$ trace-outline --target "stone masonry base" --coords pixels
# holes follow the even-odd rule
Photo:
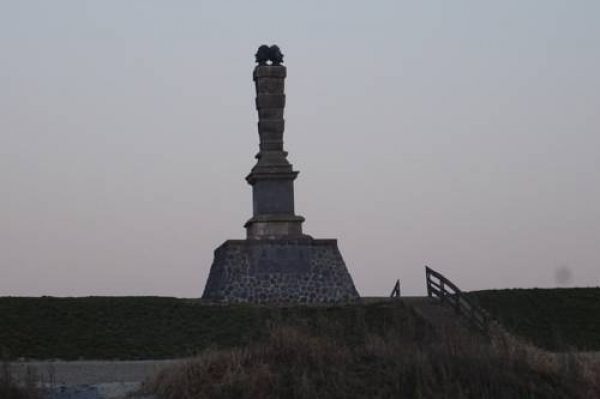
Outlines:
[[[359,296],[334,239],[320,240],[306,237],[298,239],[254,240],[228,240],[215,250],[214,259],[203,295],[203,299],[218,302],[281,303],[335,303],[357,301]]]

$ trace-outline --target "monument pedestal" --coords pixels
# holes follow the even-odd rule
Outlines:
[[[358,300],[358,295],[337,246],[337,239],[325,239],[299,238],[301,239],[254,240],[228,240],[215,250],[214,260],[202,299],[218,302],[282,303],[294,302],[299,303],[338,303]]]

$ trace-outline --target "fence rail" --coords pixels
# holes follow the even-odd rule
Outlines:
[[[393,289],[390,295],[391,298],[398,299],[401,297],[401,289],[400,280],[398,279],[395,284]]]
[[[463,316],[474,326],[483,332],[487,332],[489,324],[489,319],[485,311],[473,302],[453,283],[440,273],[426,266],[426,272],[427,292],[429,297],[439,300],[443,304],[451,307],[459,314]]]

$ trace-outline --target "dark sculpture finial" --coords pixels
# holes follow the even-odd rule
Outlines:
[[[265,45],[261,45],[258,49],[256,54],[255,55],[256,62],[260,65],[266,65],[266,63],[269,59],[270,54],[270,50],[269,46]]]
[[[270,48],[270,59],[272,63],[272,65],[280,65],[283,61],[283,55],[281,52],[280,48],[276,45],[272,45]]]
[[[256,62],[260,65],[267,65],[267,61],[271,61],[271,65],[279,66],[283,61],[283,55],[281,51],[277,45],[273,45],[270,47],[266,45],[261,45],[258,49],[257,53],[255,55]]]

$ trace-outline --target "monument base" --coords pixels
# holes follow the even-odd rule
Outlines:
[[[214,259],[202,298],[206,300],[218,302],[279,303],[336,303],[356,301],[359,296],[334,239],[314,239],[306,236],[298,239],[247,240],[228,240],[215,250]]]

